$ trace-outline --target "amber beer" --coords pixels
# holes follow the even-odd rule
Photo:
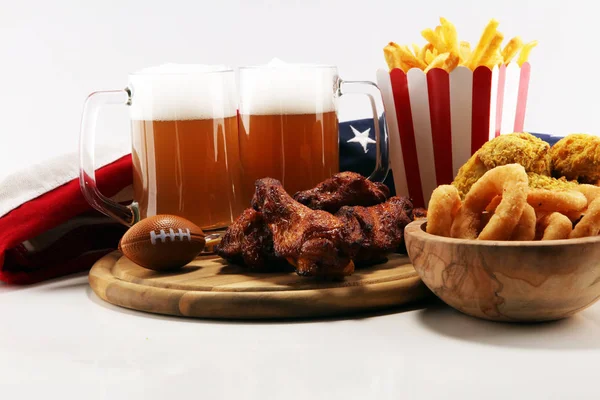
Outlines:
[[[233,116],[219,119],[197,119],[173,121],[132,120],[132,153],[134,172],[134,198],[138,203],[141,217],[159,214],[171,214],[184,216],[204,229],[222,228],[230,224],[241,212],[241,197],[236,191],[241,186],[241,172],[239,162],[239,152],[237,118]]]
[[[243,171],[243,179],[245,202],[249,202],[254,191],[254,181],[267,176],[280,180],[287,192],[293,195],[297,191],[311,188],[339,171],[338,124],[335,105],[336,87],[338,79],[336,67],[320,67],[291,64],[255,67],[241,67],[240,72],[240,115],[239,120],[240,142],[240,154]]]
[[[165,64],[140,70],[129,75],[129,83],[125,89],[93,92],[86,100],[82,118],[80,141],[80,184],[83,195],[94,208],[129,227],[141,219],[159,214],[171,214],[188,219],[206,231],[228,227],[243,210],[241,191],[242,173],[240,161],[237,115],[238,105],[234,70],[222,65],[180,64]],[[101,108],[110,104],[128,105],[131,123],[134,201],[129,205],[120,204],[101,194],[96,184],[94,158],[94,141],[96,126],[96,115]]]
[[[347,93],[360,93],[369,97],[373,114],[377,150],[375,168],[369,179],[383,180],[388,172],[387,134],[380,134],[379,124],[383,117],[383,108],[378,106],[381,95],[376,85],[367,81],[347,81],[340,79],[335,66],[289,64],[274,61],[266,66],[250,66],[239,68],[239,96],[236,95],[235,73],[231,68],[220,66],[169,64],[144,69],[129,75],[129,84],[125,89],[94,92],[87,99],[84,107],[80,140],[80,185],[85,198],[94,208],[129,226],[148,216],[167,213],[190,219],[205,230],[218,229],[230,225],[245,207],[250,206],[255,180],[266,177],[280,179],[290,194],[313,187],[339,170],[338,139],[338,121],[336,115],[336,99]],[[130,206],[117,203],[99,193],[95,179],[94,152],[95,121],[98,110],[107,104],[120,104],[129,106],[132,124],[134,184],[134,201]]]
[[[315,114],[251,115],[240,115],[240,146],[241,160],[244,167],[244,191],[248,202],[254,190],[254,180],[267,176],[279,179],[289,193],[293,194],[297,191],[307,189],[337,173],[339,169],[338,136],[338,121],[335,111]]]
[[[210,230],[228,227],[243,210],[241,193],[241,174],[234,72],[229,69],[223,70],[199,66],[165,65],[130,76],[130,82],[132,94],[131,105],[133,179],[134,197],[141,218],[161,214],[171,214],[187,218],[203,229]]]

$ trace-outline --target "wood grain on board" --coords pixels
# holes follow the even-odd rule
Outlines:
[[[256,319],[317,317],[350,314],[355,312],[393,307],[413,302],[428,296],[430,292],[421,281],[406,255],[391,255],[387,263],[357,270],[353,275],[341,281],[321,281],[296,275],[293,271],[274,273],[252,273],[237,265],[230,265],[224,260],[214,256],[199,257],[181,270],[170,273],[160,273],[140,267],[114,251],[97,262],[90,271],[89,280],[91,287],[99,297],[115,305],[147,312],[180,316],[207,318]]]

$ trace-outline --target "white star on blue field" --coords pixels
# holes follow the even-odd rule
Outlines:
[[[363,132],[360,132],[355,128],[351,125],[350,126],[355,136],[355,137],[348,140],[347,143],[356,142],[356,143],[360,143],[364,150],[365,154],[369,151],[368,150],[367,145],[370,143],[375,143],[377,142],[369,137],[370,128]]]

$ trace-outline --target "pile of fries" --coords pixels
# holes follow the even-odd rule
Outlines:
[[[519,36],[512,38],[502,49],[503,34],[497,30],[499,23],[496,19],[490,20],[483,33],[476,47],[472,50],[469,41],[459,41],[455,26],[445,18],[441,17],[439,26],[434,29],[425,29],[421,33],[428,43],[421,47],[413,42],[411,51],[408,46],[390,42],[384,49],[384,55],[389,69],[399,68],[406,72],[415,67],[427,72],[433,68],[440,68],[450,72],[460,65],[474,70],[480,66],[486,66],[490,69],[497,65],[509,64],[519,52],[517,62],[519,66],[527,61],[531,50],[537,45],[537,40],[524,44]]]

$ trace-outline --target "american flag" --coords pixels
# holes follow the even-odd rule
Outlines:
[[[369,176],[373,170],[375,163],[376,150],[375,143],[375,137],[372,118],[342,122],[339,124],[340,135],[340,171],[353,171],[359,173],[364,176]],[[546,134],[529,132],[552,145],[562,137]],[[393,171],[390,170],[384,182],[390,189],[392,194],[395,194],[395,190],[393,178]]]
[[[3,213],[0,206],[0,281],[22,284],[31,283],[87,269],[100,257],[114,249],[125,230],[120,224],[92,210],[80,192],[78,178],[74,175],[62,184]],[[340,171],[354,171],[368,177],[374,169],[376,152],[373,119],[340,122]],[[99,186],[104,194],[118,198],[131,186],[131,157],[127,155],[98,170]],[[396,194],[391,170],[384,182],[390,187],[392,194]],[[552,144],[559,138],[550,135],[535,134]],[[62,166],[67,160],[57,159],[54,167]],[[49,165],[35,166],[52,170]],[[38,177],[39,173],[26,175]],[[380,122],[380,130],[383,122],[383,118]]]

